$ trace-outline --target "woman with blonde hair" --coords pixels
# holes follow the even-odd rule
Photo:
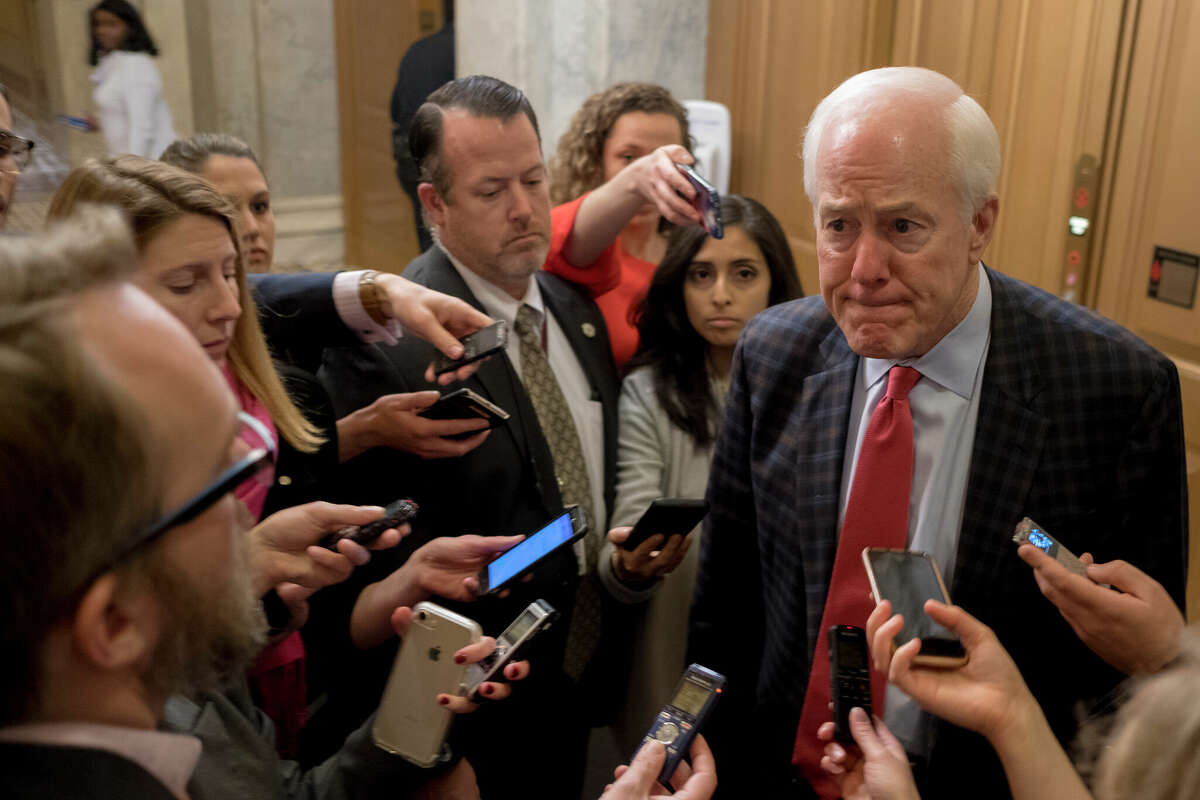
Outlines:
[[[688,225],[700,222],[700,216],[689,202],[696,192],[675,165],[695,162],[688,150],[691,143],[686,109],[663,87],[646,83],[620,83],[589,97],[572,119],[551,164],[551,200],[558,205],[552,212],[552,239],[545,269],[587,288],[604,315],[618,368],[636,352],[638,335],[630,314],[648,287],[656,266],[666,252],[669,223]]]
[[[241,485],[235,493],[255,520],[274,510],[319,498],[310,494],[327,484],[338,459],[331,413],[322,409],[319,396],[309,403],[323,419],[316,425],[293,402],[269,353],[246,282],[243,257],[230,203],[206,182],[176,167],[134,156],[121,156],[101,161],[91,160],[70,173],[52,200],[48,214],[51,219],[67,217],[81,202],[117,205],[128,218],[138,250],[139,267],[132,280],[187,327],[223,373],[243,410],[258,420],[278,455],[273,473]],[[250,675],[260,704],[276,722],[281,752],[294,752],[296,737],[303,723],[306,698],[303,643],[295,632],[266,649]]]

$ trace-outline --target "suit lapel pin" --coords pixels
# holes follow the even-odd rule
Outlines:
[[[596,329],[594,325],[590,323],[586,322],[581,324],[581,329],[584,335],[589,338],[594,338],[596,334]]]

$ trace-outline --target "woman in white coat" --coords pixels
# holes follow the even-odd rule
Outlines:
[[[714,240],[699,225],[674,229],[665,253],[635,314],[639,337],[639,348],[628,363],[620,399],[617,492],[612,525],[631,526],[657,497],[704,497],[713,447],[723,415],[735,345],[746,322],[765,308],[803,295],[785,234],[770,212],[753,199],[732,195],[721,200],[726,235]],[[603,585],[616,600],[630,604],[645,603],[645,615],[637,621],[627,699],[614,728],[619,746],[631,751],[645,731],[654,712],[668,699],[684,668],[688,620],[699,550],[693,541],[699,532],[664,540],[656,533],[631,552],[620,547],[630,528],[615,527],[601,555],[598,572]]]
[[[96,67],[91,76],[94,85],[93,96],[96,114],[91,122],[105,137],[111,155],[127,153],[155,159],[176,137],[169,109],[164,97],[161,77],[153,59],[158,51],[138,12],[126,0],[103,0],[89,11],[91,37],[89,63]]]

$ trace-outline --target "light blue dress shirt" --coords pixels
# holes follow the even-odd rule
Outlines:
[[[930,553],[937,563],[953,598],[953,573],[979,409],[980,393],[989,344],[992,300],[989,282],[982,265],[978,265],[979,282],[976,299],[964,319],[923,356],[903,361],[867,358],[860,359],[850,413],[841,492],[840,527],[861,445],[872,412],[886,392],[888,370],[897,364],[916,368],[922,376],[909,395],[914,431],[914,467],[908,519],[908,549]],[[889,684],[887,692],[885,722],[911,754],[926,755],[932,745],[930,720],[908,696]]]

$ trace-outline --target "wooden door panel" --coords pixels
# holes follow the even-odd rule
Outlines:
[[[1002,1],[916,0],[793,3],[710,0],[708,97],[729,105],[733,118],[732,189],[759,199],[778,216],[791,241],[802,280],[810,293],[818,288],[810,207],[802,190],[802,173],[796,156],[805,123],[820,99],[845,78],[868,67],[912,63],[950,75],[988,111],[1000,134],[1004,160],[1000,184],[1001,212],[996,236],[985,258],[1006,272],[1058,293],[1063,286],[1066,221],[1074,163],[1083,147],[1102,153],[1113,72],[1095,65],[1113,59],[1120,33],[1121,5],[1098,0]]]
[[[400,60],[411,43],[441,28],[441,4],[436,0],[335,0],[341,155],[347,263],[399,272],[419,251],[410,202],[397,181],[391,147],[390,98]]]

